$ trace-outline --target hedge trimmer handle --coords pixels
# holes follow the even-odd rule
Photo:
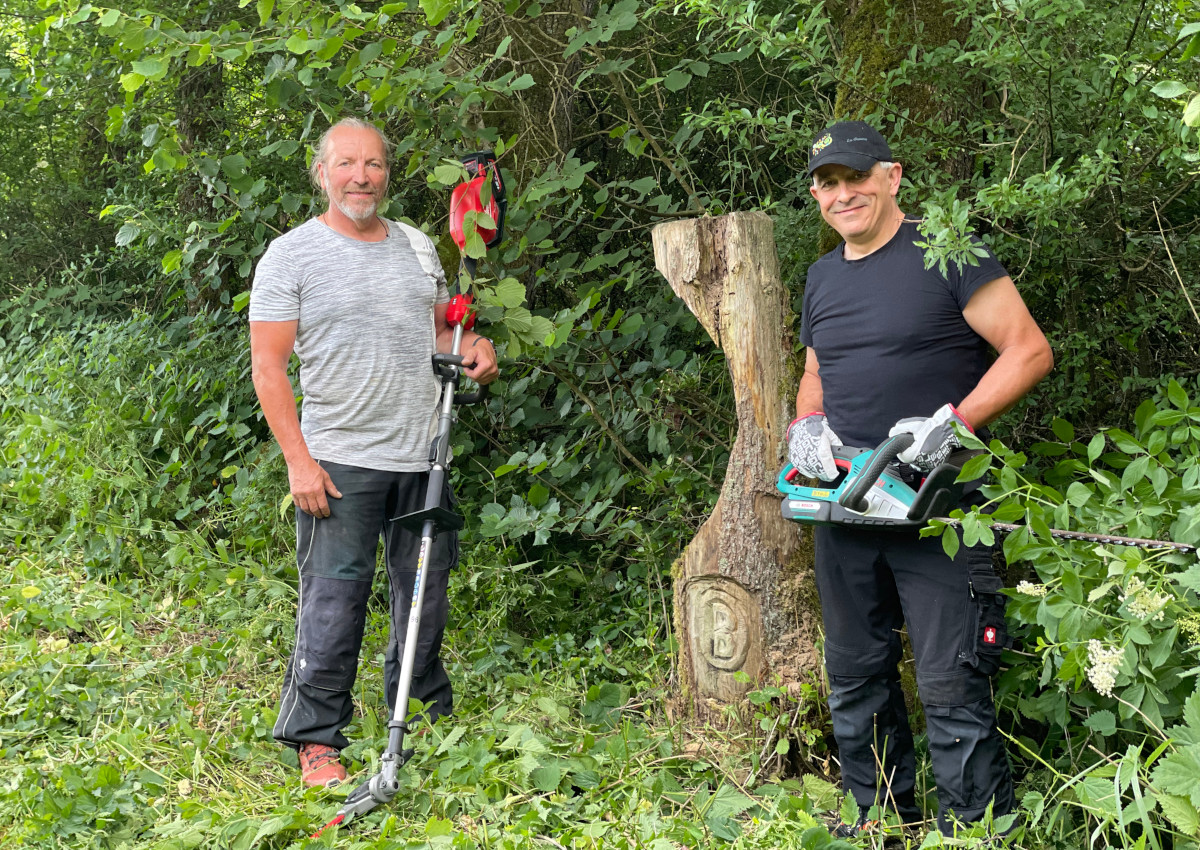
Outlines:
[[[913,435],[906,433],[902,433],[889,438],[876,449],[870,463],[865,467],[856,480],[849,485],[837,501],[841,506],[860,513],[866,512],[869,506],[866,496],[889,464],[893,462],[899,454],[913,444]]]

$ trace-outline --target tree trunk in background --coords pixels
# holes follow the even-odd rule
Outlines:
[[[775,481],[784,459],[784,435],[798,378],[791,345],[792,314],[780,278],[771,220],[765,213],[753,212],[659,224],[652,232],[656,265],[725,354],[733,380],[738,428],[720,497],[711,515],[673,567],[676,632],[680,648],[681,687],[699,717],[708,718],[719,704],[737,700],[769,674],[778,675],[785,686],[795,684],[820,664],[814,645],[820,617],[812,577],[811,543],[803,542],[798,527],[782,518]],[[748,682],[737,681],[739,670],[748,676]]]
[[[966,20],[956,23],[945,0],[921,0],[899,5],[883,0],[851,0],[830,10],[840,33],[841,48],[839,82],[834,106],[836,120],[856,120],[873,113],[883,113],[879,128],[896,153],[897,132],[921,135],[920,126],[934,117],[946,123],[954,118],[952,102],[941,96],[935,86],[914,76],[907,85],[886,87],[885,79],[915,47],[919,52],[944,45],[953,40],[963,41],[969,29]],[[939,145],[941,170],[952,180],[964,179],[970,175],[971,158],[966,147]],[[842,239],[825,224],[821,230],[820,254],[824,254],[838,245]],[[926,160],[937,162],[939,155],[933,150],[925,152]],[[897,158],[904,165],[904,156]]]
[[[177,94],[176,109],[180,142],[184,153],[191,156],[223,149],[221,137],[224,127],[224,77],[222,63],[216,62],[189,69],[183,74]],[[195,222],[210,221],[217,217],[211,200],[200,176],[193,168],[183,172],[178,190],[178,206],[188,220]],[[193,273],[188,292],[189,313],[222,303],[222,294],[228,289],[228,269],[223,270],[217,287],[197,268]]]

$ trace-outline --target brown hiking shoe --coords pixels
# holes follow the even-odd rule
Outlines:
[[[309,787],[335,787],[347,778],[347,772],[340,762],[340,751],[330,746],[309,742],[301,744],[298,752],[303,783]]]

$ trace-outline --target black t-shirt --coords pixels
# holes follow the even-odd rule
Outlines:
[[[923,240],[915,222],[904,222],[889,243],[861,260],[844,259],[842,244],[809,267],[803,301],[801,341],[817,354],[824,399],[823,408],[831,427],[846,446],[872,447],[883,441],[898,418],[928,416],[947,403],[957,404],[972,391],[990,364],[989,346],[962,317],[969,299],[984,284],[1008,274],[991,253],[976,266],[948,264],[948,275],[924,267],[923,252],[912,243]]]

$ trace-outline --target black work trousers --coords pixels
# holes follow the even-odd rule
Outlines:
[[[297,510],[297,560],[300,578],[295,645],[286,667],[274,738],[292,748],[309,741],[342,749],[349,743],[341,731],[353,717],[352,695],[381,535],[389,583],[391,632],[383,663],[388,712],[393,712],[409,613],[413,601],[420,537],[388,520],[423,509],[429,473],[389,472],[321,461],[343,497],[329,500],[331,516],[318,519]],[[458,561],[458,533],[446,531],[436,537],[424,575],[425,589],[410,697],[431,704],[430,721],[453,712],[452,687],[439,655],[448,616],[447,586],[449,571]],[[441,498],[443,507],[452,507],[453,501],[448,483]]]
[[[990,679],[998,667],[1000,649],[1006,641],[1003,597],[991,563],[991,546],[962,547],[953,560],[945,555],[939,538],[920,539],[915,532],[860,531],[837,527],[816,528],[816,578],[825,626],[825,660],[830,686],[829,702],[845,788],[863,808],[875,805],[894,807],[906,823],[922,819],[916,795],[913,741],[898,672],[901,650],[900,630],[907,625],[916,663],[918,693],[925,710],[929,750],[939,799],[938,826],[948,833],[951,815],[963,821],[978,820],[994,800],[993,814],[1000,816],[1015,808],[1012,778],[1002,738],[998,733]]]

